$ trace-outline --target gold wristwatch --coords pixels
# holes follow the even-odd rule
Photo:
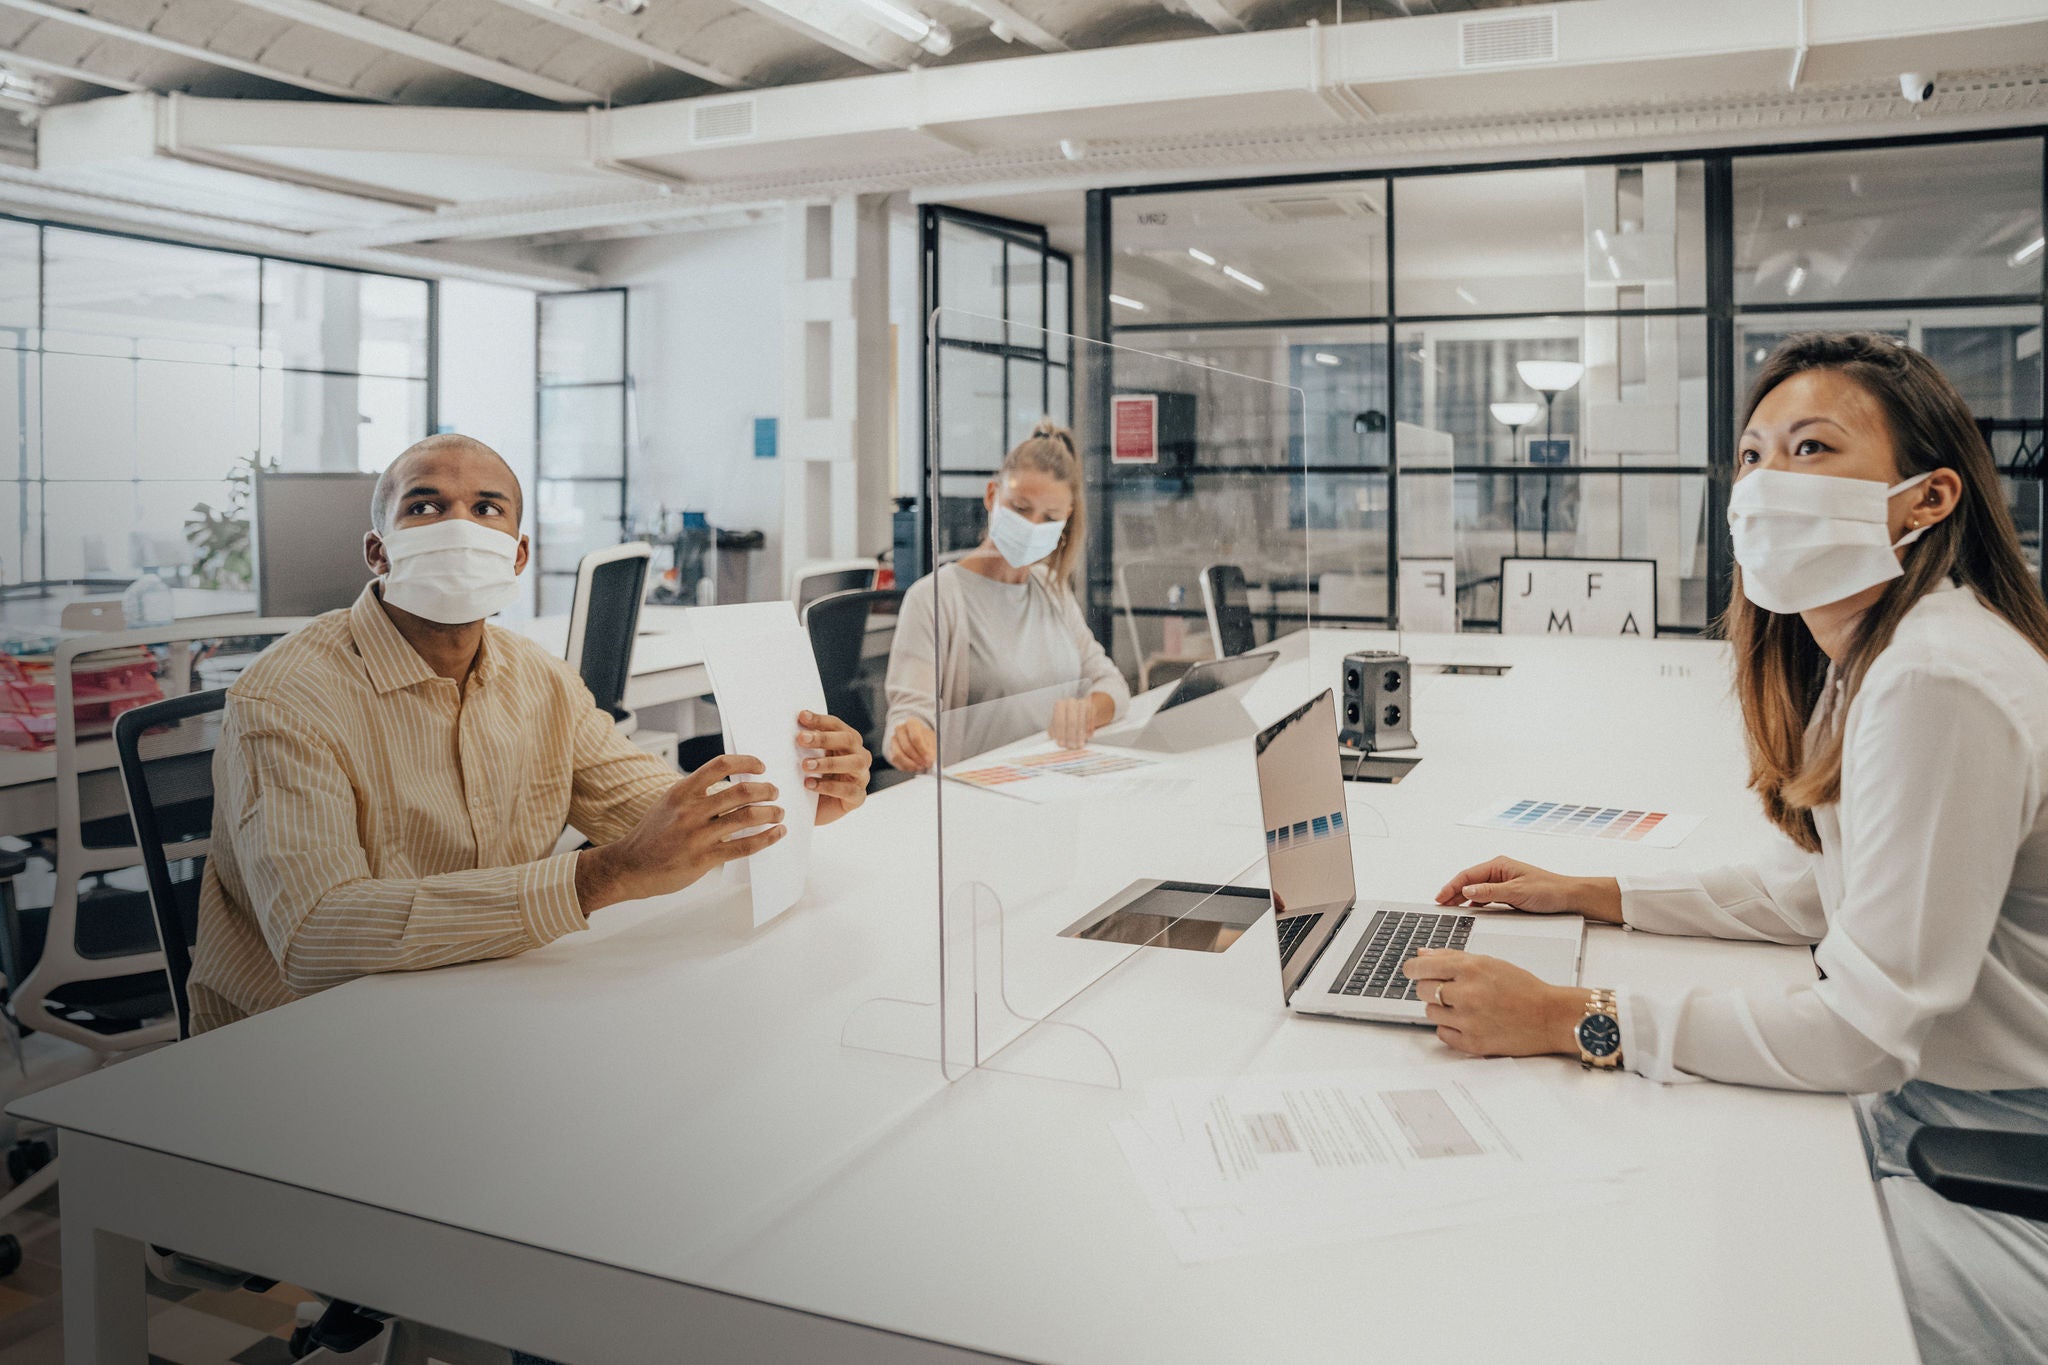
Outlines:
[[[1576,1039],[1582,1066],[1591,1069],[1617,1069],[1621,1061],[1621,1032],[1619,1027],[1617,999],[1613,990],[1592,988],[1584,1015],[1576,1029]]]

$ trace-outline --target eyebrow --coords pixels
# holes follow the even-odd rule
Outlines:
[[[1825,423],[1835,426],[1840,430],[1848,430],[1832,419],[1824,416],[1811,416],[1792,423],[1787,429],[1787,435],[1795,433],[1808,426],[1820,423]],[[1755,428],[1744,429],[1739,440],[1747,440],[1757,434]]]

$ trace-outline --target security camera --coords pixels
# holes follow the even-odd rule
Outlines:
[[[1935,76],[1907,71],[1899,76],[1899,86],[1903,98],[1912,103],[1921,103],[1931,98],[1935,91]]]

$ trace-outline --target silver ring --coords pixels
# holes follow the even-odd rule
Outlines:
[[[1435,1004],[1441,1008],[1449,1008],[1443,997],[1444,982],[1439,982],[1437,986]]]

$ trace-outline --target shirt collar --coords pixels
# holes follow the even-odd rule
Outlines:
[[[378,579],[367,584],[350,610],[349,622],[351,635],[375,689],[382,694],[428,682],[438,677],[391,622],[377,594]],[[468,681],[481,685],[496,669],[488,625]]]

